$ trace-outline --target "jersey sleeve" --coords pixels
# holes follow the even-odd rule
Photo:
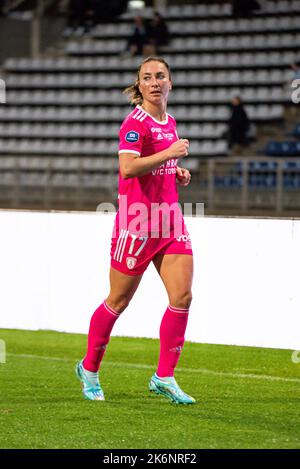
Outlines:
[[[122,123],[119,134],[119,154],[126,153],[132,153],[140,156],[142,152],[142,149],[146,134],[146,129],[142,122],[138,121],[131,116],[130,116]]]
[[[169,114],[169,118],[170,118],[173,124],[174,130],[175,135],[177,140],[179,140],[179,136],[177,130],[177,124],[176,120],[173,116]],[[178,160],[177,158],[176,167],[177,168],[178,166]]]
[[[176,120],[172,115],[168,114],[168,115],[172,122],[174,130],[174,132],[177,138],[178,141],[179,139],[179,138],[177,130],[177,124]]]

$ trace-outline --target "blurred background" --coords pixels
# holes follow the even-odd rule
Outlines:
[[[39,0],[0,0],[0,208],[25,208],[41,210],[95,210],[100,202],[117,202],[118,164],[118,135],[120,124],[131,108],[121,91],[134,81],[137,67],[144,57],[154,54],[162,55],[170,65],[174,86],[169,98],[168,112],[177,119],[179,136],[190,139],[190,157],[182,164],[190,169],[193,177],[189,188],[180,189],[181,202],[204,202],[206,214],[222,215],[300,217],[300,0],[221,0],[201,1],[149,0],[145,1],[109,0]]]

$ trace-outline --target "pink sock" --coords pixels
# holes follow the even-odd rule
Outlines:
[[[184,336],[187,324],[189,310],[187,309],[176,308],[169,305],[163,317],[160,328],[160,351],[158,367],[156,374],[161,377],[173,376],[175,368],[178,362],[184,342]]]
[[[83,365],[87,371],[96,372],[98,371],[107,345],[109,341],[111,332],[115,322],[119,316],[119,314],[107,305],[105,300],[96,310],[91,318],[88,337],[88,347],[86,357],[84,358]]]

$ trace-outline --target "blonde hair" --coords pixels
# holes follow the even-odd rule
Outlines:
[[[123,90],[123,94],[125,94],[129,96],[129,100],[130,104],[135,105],[139,105],[143,103],[143,97],[139,89],[139,82],[140,76],[139,78],[141,68],[145,64],[153,61],[163,63],[167,69],[169,74],[169,78],[171,79],[171,75],[170,68],[168,64],[163,58],[155,56],[148,56],[138,67],[136,79],[134,84],[129,86]]]

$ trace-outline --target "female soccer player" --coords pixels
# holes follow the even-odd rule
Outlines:
[[[191,177],[189,171],[177,166],[177,159],[188,156],[189,140],[178,138],[175,119],[166,112],[168,95],[172,85],[169,66],[161,57],[147,57],[139,67],[135,84],[124,90],[131,95],[131,102],[137,106],[125,119],[120,130],[119,159],[119,209],[116,216],[111,248],[110,292],[107,298],[96,310],[91,319],[88,337],[88,346],[85,358],[76,364],[76,373],[81,382],[85,398],[92,400],[104,400],[104,394],[99,382],[98,371],[115,322],[128,305],[138,287],[144,272],[152,260],[165,286],[169,299],[169,304],[163,316],[160,328],[160,352],[157,370],[150,380],[149,389],[168,398],[172,401],[183,404],[193,404],[195,400],[180,389],[174,377],[174,371],[182,350],[192,296],[191,291],[193,271],[193,262],[191,242],[184,224],[182,213],[178,208],[178,194],[176,181],[185,186],[189,184]]]

